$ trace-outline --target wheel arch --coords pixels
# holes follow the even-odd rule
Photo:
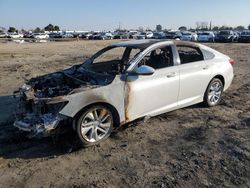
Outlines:
[[[120,124],[120,117],[118,112],[116,108],[112,105],[108,103],[104,102],[95,102],[97,103],[93,103],[88,105],[84,107],[76,113],[74,117],[73,118],[73,127],[74,131],[76,128],[76,124],[78,119],[81,115],[83,112],[92,107],[95,106],[99,105],[107,107],[112,113],[113,115],[114,113],[114,128],[118,128]]]
[[[225,85],[225,81],[224,77],[220,74],[218,74],[213,77],[212,78],[209,82],[203,95],[203,101],[204,99],[205,95],[208,88],[210,84],[213,80],[213,79],[217,78],[218,79],[222,82],[224,88]]]
[[[210,80],[210,81],[204,93],[203,98],[203,104],[208,107],[211,107],[211,105],[209,105],[209,103],[205,100],[207,99],[205,99],[210,85],[214,79],[218,79],[222,82],[223,88],[225,85],[225,78],[220,74],[216,75]]]
[[[215,76],[211,79],[210,83],[214,78],[215,78],[219,79],[223,84],[224,87],[225,85],[225,78],[220,74],[219,74]]]

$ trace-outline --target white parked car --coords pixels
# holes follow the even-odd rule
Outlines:
[[[214,42],[215,40],[215,34],[214,33],[210,31],[205,31],[207,32],[202,32],[198,34],[198,41],[201,42]]]
[[[13,33],[9,33],[8,36],[8,38],[16,39],[19,38],[23,38],[23,34]]]
[[[153,32],[140,32],[142,33],[138,33],[136,36],[136,39],[151,39],[153,36],[154,35]]]
[[[110,32],[108,32],[104,35],[106,35],[107,39],[113,39],[114,35]]]
[[[183,31],[180,39],[183,41],[197,41],[198,35],[196,33],[185,31],[184,33]]]
[[[5,38],[9,35],[7,33],[0,33],[0,38]]]
[[[62,38],[73,38],[74,36],[74,35],[70,33],[66,33],[62,35]]]
[[[34,33],[33,36],[34,39],[48,39],[49,37],[49,35],[44,33]]]
[[[20,102],[16,117],[15,126],[24,131],[28,131],[32,136],[47,136],[57,129],[64,125],[72,127],[76,132],[80,140],[84,146],[90,146],[101,142],[110,136],[112,131],[122,125],[142,117],[150,117],[202,102],[209,107],[215,106],[219,104],[222,97],[222,93],[228,89],[232,82],[234,76],[233,71],[233,67],[234,61],[227,56],[219,52],[201,44],[179,41],[145,40],[138,40],[113,44],[103,49],[96,53],[82,64],[76,65],[68,69],[31,79],[15,93],[20,96]]]
[[[146,39],[151,39],[153,37],[154,33],[150,31],[149,31],[147,32],[146,33]]]
[[[137,31],[129,31],[129,38],[132,39],[136,39],[136,36],[140,33]]]

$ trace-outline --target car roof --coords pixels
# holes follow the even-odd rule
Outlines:
[[[148,47],[161,41],[163,40],[129,40],[131,41],[126,41],[112,44],[111,46],[118,47],[128,47],[135,48],[144,49]]]
[[[186,46],[198,47],[199,46],[195,43],[185,41],[171,40],[166,40],[150,39],[147,39],[143,40],[133,40],[121,42],[112,44],[111,47],[128,47],[132,48],[145,49],[149,47],[158,43],[162,43],[165,42],[167,46],[167,44],[173,44],[177,45]]]

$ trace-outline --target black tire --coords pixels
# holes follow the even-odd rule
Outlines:
[[[221,80],[217,78],[213,78],[211,82],[209,84],[204,95],[203,104],[208,107],[212,107],[218,105],[220,103],[222,96],[224,88],[224,86]],[[218,92],[213,91],[212,92],[212,87],[217,84],[221,87],[220,88]],[[213,96],[214,102],[212,99]],[[214,94],[212,93],[214,92]],[[220,91],[220,95],[219,93]]]
[[[96,145],[106,140],[110,135],[113,129],[114,123],[114,118],[111,110],[105,106],[103,105],[95,105],[85,110],[76,121],[76,131],[80,141],[81,141],[83,147],[87,147]],[[110,126],[107,132],[104,137],[96,141],[92,142],[88,140],[87,135],[83,135],[82,132],[82,128],[84,128],[82,125],[83,122],[86,117],[86,115],[96,109],[105,109],[110,117]],[[93,130],[93,128],[89,128],[91,129],[91,134]],[[95,125],[96,127],[98,126],[96,125]]]
[[[210,42],[214,43],[216,41],[212,38],[210,38],[209,41]]]

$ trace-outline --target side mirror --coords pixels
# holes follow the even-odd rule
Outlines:
[[[137,71],[135,71],[137,75],[150,75],[154,74],[155,70],[155,69],[149,66],[145,65],[142,65],[135,70]]]

